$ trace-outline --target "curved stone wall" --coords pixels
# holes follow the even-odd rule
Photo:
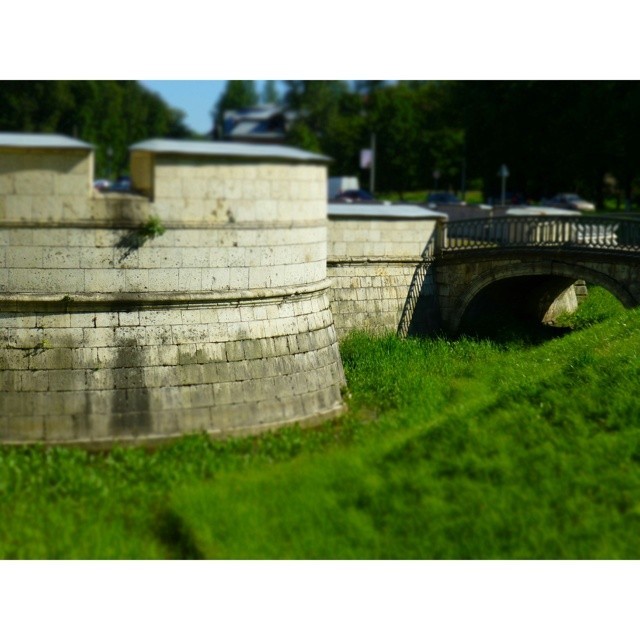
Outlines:
[[[0,225],[0,441],[101,444],[172,437],[194,431],[222,434],[246,433],[294,422],[308,423],[334,414],[342,408],[340,391],[344,380],[329,303],[326,258],[325,158],[297,151],[270,147],[268,153],[246,145],[152,141],[132,147],[132,177],[142,195],[88,194],[76,196],[72,207],[55,191],[46,196],[47,215],[33,206],[27,219],[10,203],[21,168],[5,170],[0,195],[6,213]],[[53,166],[59,184],[70,174]],[[58,156],[68,155],[69,149],[57,149]]]

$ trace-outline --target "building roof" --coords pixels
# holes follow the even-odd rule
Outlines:
[[[0,147],[25,148],[80,149],[84,149],[91,150],[93,146],[82,141],[66,136],[57,134],[35,133],[4,133],[0,132]]]
[[[423,208],[418,206],[406,205],[380,204],[364,204],[330,203],[328,206],[328,213],[329,217],[385,218],[390,219],[445,219],[449,218],[446,214]]]
[[[329,157],[286,146],[242,143],[159,139],[151,139],[130,146],[130,152],[141,151],[161,155],[191,155],[217,157],[286,160],[300,162],[326,163],[332,161]]]
[[[224,119],[232,119],[239,120],[250,119],[256,121],[263,120],[267,120],[275,116],[281,115],[286,116],[287,113],[281,108],[274,105],[264,105],[260,106],[248,107],[238,109],[228,110],[224,112]]]
[[[264,138],[272,138],[280,140],[284,138],[284,131],[269,130],[262,121],[255,121],[247,120],[238,122],[228,133],[228,136],[232,138],[247,137],[252,137],[257,140]]]
[[[284,141],[291,123],[297,118],[298,112],[288,110],[276,105],[260,105],[225,111],[223,116],[222,139],[236,141],[273,143]]]

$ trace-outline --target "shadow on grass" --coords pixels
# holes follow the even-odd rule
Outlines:
[[[199,549],[189,529],[178,515],[170,510],[165,510],[159,516],[157,526],[157,535],[159,539],[167,548],[171,559],[194,560],[204,559],[203,555]]]
[[[500,318],[463,324],[458,336],[478,340],[487,340],[504,347],[521,347],[536,346],[564,336],[571,332],[573,328],[547,325],[513,315]]]

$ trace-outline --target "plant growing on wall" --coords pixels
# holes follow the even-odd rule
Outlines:
[[[155,216],[151,216],[139,229],[138,234],[144,239],[143,242],[150,239],[163,235],[165,233],[166,229],[159,218]]]
[[[137,228],[125,234],[116,245],[117,248],[124,250],[119,262],[122,262],[135,251],[139,249],[143,244],[149,240],[160,236],[164,234],[166,229],[159,218],[155,216],[150,216],[147,221],[142,224]]]

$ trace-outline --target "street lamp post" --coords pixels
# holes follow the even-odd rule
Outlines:
[[[441,176],[441,173],[439,169],[435,169],[432,174],[434,181],[434,191],[437,191],[438,187],[438,181]]]
[[[106,153],[107,155],[107,177],[110,181],[112,178],[112,168],[113,150],[111,146],[109,146]]]
[[[461,167],[461,200],[465,201],[466,193],[466,160],[463,156]]]
[[[371,154],[370,177],[370,188],[369,190],[371,194],[375,194],[375,175],[376,153],[376,135],[373,131],[371,134]]]
[[[498,175],[501,179],[501,205],[504,206],[506,198],[506,180],[509,176],[509,172],[508,168],[506,164],[502,164],[499,170]]]

